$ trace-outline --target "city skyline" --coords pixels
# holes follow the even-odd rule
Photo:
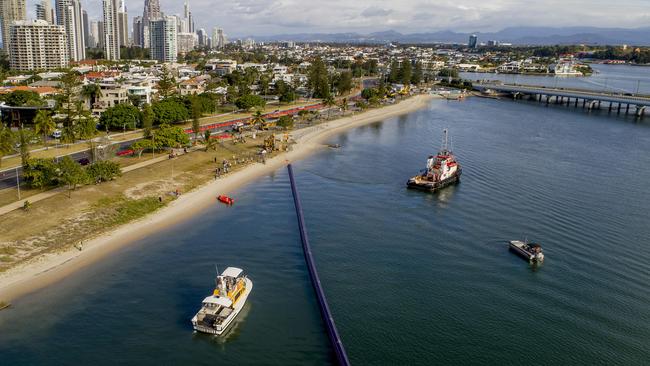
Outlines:
[[[645,27],[650,23],[650,10],[644,0],[627,0],[616,2],[601,0],[592,1],[587,8],[578,0],[544,0],[533,3],[524,3],[513,0],[497,0],[488,2],[476,0],[452,1],[429,1],[410,2],[368,1],[346,2],[335,0],[326,4],[306,3],[295,0],[267,0],[255,1],[249,0],[220,3],[215,12],[215,2],[211,0],[192,0],[188,3],[194,15],[197,28],[210,29],[215,26],[226,29],[228,33],[238,37],[253,35],[330,32],[372,32],[392,29],[402,32],[424,32],[440,30],[448,30],[470,32],[483,32],[496,31],[513,26],[545,26],[552,27],[589,26],[627,28]],[[161,8],[168,15],[184,15],[184,1],[160,0]],[[91,20],[101,19],[101,0],[82,0],[83,7],[87,9]],[[142,14],[145,0],[130,0],[125,2],[131,17]],[[38,0],[27,0],[28,18],[35,18],[35,6]]]

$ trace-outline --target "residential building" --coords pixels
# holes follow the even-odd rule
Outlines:
[[[87,46],[91,48],[103,48],[103,43],[102,45],[101,41],[103,37],[100,34],[100,24],[101,22],[96,21],[92,21],[90,24],[90,32],[89,43]]]
[[[205,87],[207,83],[207,78],[196,77],[198,78],[193,78],[186,80],[180,81],[178,88],[181,96],[189,95],[193,95],[200,94],[205,92]]]
[[[164,16],[162,19],[151,21],[149,26],[150,38],[150,49],[151,59],[157,60],[163,62],[177,62],[178,46],[178,37],[176,17],[174,16]]]
[[[80,0],[56,0],[55,3],[57,22],[58,25],[64,26],[68,43],[68,56],[70,61],[79,61],[85,59],[85,45],[83,21],[83,10],[81,6]]]
[[[133,20],[133,32],[132,41],[135,46],[143,47],[142,41],[143,21],[141,16],[136,16]]]
[[[44,20],[33,20],[31,21],[15,21],[10,28],[10,48],[9,52],[11,68],[17,70],[27,71],[36,70],[47,70],[67,67],[69,62],[67,48],[67,38],[64,26],[55,25],[51,24]]]
[[[118,11],[118,21],[119,45],[122,47],[129,47],[129,37],[128,16],[127,9],[125,5],[123,0],[120,0],[120,7]]]
[[[468,45],[469,48],[473,49],[477,48],[478,44],[478,39],[477,35],[473,34],[471,36],[470,34]]]
[[[12,22],[26,20],[26,4],[25,0],[2,0],[0,3],[0,17],[2,36],[3,49],[7,52],[10,48],[10,26]]]
[[[226,46],[227,41],[223,29],[214,27],[213,31],[212,42],[212,48],[217,49],[221,49]]]
[[[88,15],[86,11],[87,10],[82,10],[82,20],[84,32],[84,43],[86,47],[90,47],[90,37],[91,39],[90,31],[90,27]]]
[[[178,33],[177,38],[177,42],[178,46],[177,51],[181,54],[185,54],[195,49],[198,43],[198,37],[196,33]]]
[[[206,62],[205,69],[207,71],[214,71],[217,75],[222,76],[226,75],[231,73],[237,69],[237,61],[233,60],[226,60],[214,59]]]
[[[201,47],[206,47],[208,44],[208,36],[205,30],[206,29],[201,28],[195,33],[197,33],[198,41],[198,46]]]
[[[119,33],[118,7],[117,0],[103,0],[103,20],[105,58],[109,60],[120,60]]]
[[[155,20],[159,20],[162,16],[159,0],[145,0],[142,21],[141,43],[143,48],[150,48],[150,38],[151,38],[149,29],[150,27],[150,22]]]
[[[41,0],[40,3],[35,4],[36,12],[36,20],[42,20],[46,21],[50,24],[54,24],[54,15],[53,10],[51,4],[51,0]]]

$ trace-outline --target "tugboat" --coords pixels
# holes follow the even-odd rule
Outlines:
[[[422,170],[419,175],[417,175],[408,180],[407,185],[408,188],[416,189],[433,192],[452,184],[459,182],[462,171],[460,164],[456,160],[448,145],[448,130],[444,129],[443,145],[440,151],[434,156],[429,156],[426,169]]]
[[[534,243],[530,243],[524,242],[517,240],[513,240],[509,242],[509,249],[514,252],[521,257],[527,260],[531,263],[540,263],[544,261],[544,255],[542,250],[541,245]]]
[[[253,286],[252,282],[244,273],[242,269],[232,267],[228,267],[216,278],[216,287],[212,295],[207,297],[203,300],[201,308],[191,321],[194,329],[199,332],[218,335],[222,335],[240,312],[244,306]]]

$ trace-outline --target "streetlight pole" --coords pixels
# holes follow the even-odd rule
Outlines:
[[[18,200],[22,199],[21,198],[20,185],[19,178],[18,167],[16,167],[16,178],[17,184],[18,196]]]
[[[638,96],[640,91],[640,79],[638,80],[637,81],[636,95]]]

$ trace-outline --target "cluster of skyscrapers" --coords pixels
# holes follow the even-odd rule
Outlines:
[[[36,5],[36,20],[26,20],[26,0],[0,0],[0,20],[2,31],[3,51],[9,55],[11,67],[20,70],[54,69],[67,66],[69,62],[74,62],[86,59],[86,48],[100,48],[104,50],[104,57],[109,60],[120,60],[120,47],[136,46],[150,49],[151,58],[164,62],[176,62],[178,53],[186,53],[197,47],[223,48],[228,41],[222,29],[214,28],[211,38],[204,29],[196,30],[193,17],[186,0],[182,16],[164,14],[160,6],[159,0],[144,0],[144,14],[133,18],[132,33],[129,32],[129,17],[124,0],[102,0],[102,20],[89,21],[88,14],[83,8],[80,0],[54,0],[54,8],[51,0],[40,0]]]

